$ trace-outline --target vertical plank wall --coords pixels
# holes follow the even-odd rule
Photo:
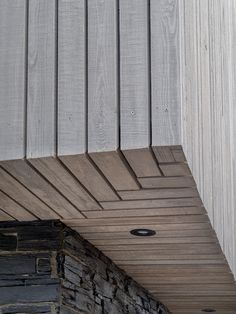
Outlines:
[[[180,144],[180,107],[178,86],[179,82],[178,11],[178,0],[163,0],[159,1],[147,0],[40,0],[9,0],[1,0],[0,59],[1,75],[0,84],[1,91],[0,160],[54,156],[74,155],[86,152],[92,153],[111,150],[147,147],[151,144],[158,145]]]
[[[236,274],[236,202],[235,198],[236,188],[235,173],[236,169],[235,160],[236,136],[235,81],[236,69],[235,62],[236,26],[235,22],[236,6],[236,0],[180,0],[181,71],[182,103],[182,125],[183,147],[205,206],[213,223],[221,244],[232,269]]]

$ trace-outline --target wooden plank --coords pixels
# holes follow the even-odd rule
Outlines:
[[[180,87],[179,70],[179,14],[178,1],[172,0],[160,0],[162,1],[150,0],[151,26],[151,54],[152,104],[152,145],[175,145],[181,143],[180,98],[179,85]]]
[[[58,155],[66,155],[82,153],[86,151],[86,97],[85,93],[86,83],[85,77],[86,71],[85,67],[86,63],[85,48],[85,4],[84,0],[59,0],[58,5]]]
[[[161,176],[161,174],[157,164],[149,148],[145,148],[143,149],[123,150],[122,152],[124,155],[129,164],[135,173],[137,177],[152,177]]]
[[[42,0],[44,1],[31,0],[29,3],[29,29],[28,40],[29,44],[28,49],[28,90],[27,97],[28,101],[27,106],[27,157],[31,158],[36,157],[50,156],[55,154],[55,63],[55,25],[56,7],[55,0]]]
[[[51,157],[44,157],[46,158],[34,159],[28,160],[38,171],[45,178],[67,199],[78,209],[81,211],[86,210],[96,210],[101,209],[100,205],[96,202],[77,180],[72,176],[60,162],[58,159]],[[79,212],[75,214],[74,218],[81,217],[83,216]]]
[[[79,211],[69,202],[50,184],[29,165],[26,161],[22,160],[9,161],[11,162],[6,161],[1,163],[4,168],[5,169],[28,189],[51,208],[59,215],[63,218],[75,218],[81,215]]]
[[[150,128],[149,105],[150,101],[149,80],[149,67],[148,34],[148,4],[146,0],[120,0],[120,21],[120,116],[121,120],[120,124],[121,130],[121,149],[127,149],[145,147],[149,146],[150,142]]]
[[[88,3],[88,152],[107,151],[118,149],[118,101],[117,78],[118,74],[117,67],[117,31],[116,27],[117,23],[117,5],[115,0],[106,1],[100,0],[90,0]]]
[[[175,188],[192,187],[196,186],[195,182],[193,178],[189,176],[190,177],[157,177],[139,178],[138,180],[143,188]]]
[[[121,156],[116,150],[111,152],[107,152],[93,153],[89,154],[92,159],[108,180],[111,184],[116,190],[121,190],[125,189],[130,190],[136,190],[140,188],[134,178],[134,176],[130,171]]]
[[[213,298],[208,297],[204,298],[200,298],[202,299],[200,301],[199,298],[195,298],[195,300],[192,298],[187,299],[187,298],[176,299],[172,298],[172,300],[168,301],[168,305],[170,309],[170,310],[174,308],[177,309],[187,308],[192,309],[199,309],[199,307],[204,308],[215,308],[223,310],[226,309],[232,309],[236,310],[236,303],[235,298],[231,301],[225,297],[220,299],[220,301],[218,297]],[[167,298],[162,298],[163,302],[165,302]]]
[[[7,214],[7,213],[0,209],[0,221],[9,221],[14,220],[14,218]]]
[[[59,158],[64,164],[73,174],[83,185],[93,196],[96,200],[101,201],[107,201],[118,200],[119,198],[115,191],[114,192],[110,185],[97,168],[91,159],[85,154],[79,154],[81,155],[67,156],[63,156]]]
[[[119,265],[119,261],[144,261],[145,264],[148,261],[153,261],[155,262],[159,260],[180,260],[181,258],[185,260],[186,261],[190,260],[193,261],[198,260],[196,261],[212,260],[213,265],[215,260],[216,261],[220,261],[224,262],[225,261],[223,255],[224,254],[186,254],[186,252],[181,252],[184,254],[179,254],[178,252],[174,252],[172,255],[171,252],[170,252],[159,254],[159,252],[156,253],[156,252],[152,250],[148,251],[133,251],[129,250],[131,251],[124,251],[126,252],[120,251],[106,251],[106,255],[112,259],[113,261]]]
[[[163,265],[159,266],[155,265],[146,265],[142,266],[136,265],[138,266],[125,266],[125,270],[132,274],[141,275],[145,276],[145,274],[163,274],[163,276],[168,275],[182,276],[183,273],[187,274],[195,274],[195,275],[199,274],[203,275],[204,274],[221,274],[230,273],[226,265],[176,265],[176,268],[169,265]],[[191,291],[193,292],[202,291],[202,289],[206,289],[212,291],[224,292],[223,290],[236,293],[234,286],[228,284],[228,285],[223,284],[219,286],[214,284],[210,285],[207,285],[203,287],[199,285],[193,285],[189,292]],[[161,286],[157,283],[153,289],[154,290],[165,293],[169,291],[173,292],[175,291],[177,292],[183,290],[187,290],[188,287],[180,285],[176,286],[166,285],[161,285]]]
[[[162,171],[165,176],[191,176],[191,173],[189,168],[187,164],[181,163],[177,164],[161,164],[160,167]]]
[[[181,198],[198,197],[199,195],[197,189],[193,188],[175,188],[171,189],[165,188],[167,189],[149,189],[133,191],[121,191],[118,193],[123,200],[138,200],[153,199],[157,199],[162,198],[160,199]]]
[[[216,265],[220,265],[225,264],[225,261],[220,259],[219,260],[207,259],[200,259],[191,260],[191,256],[189,256],[185,259],[186,258],[180,259],[176,259],[170,260],[166,255],[166,259],[162,260],[126,260],[128,261],[116,259],[118,260],[113,260],[113,262],[117,263],[118,266],[123,267],[123,265],[172,265],[173,268],[177,265],[212,265],[212,264]]]
[[[8,195],[13,199],[19,204],[31,212],[32,212],[35,217],[42,219],[58,219],[61,217],[51,209],[43,202],[36,196],[32,193],[13,177],[7,173],[4,169],[0,168],[0,188],[4,193]],[[9,164],[12,162],[8,162]]]
[[[85,221],[82,219],[65,220],[70,226],[95,226],[93,227],[101,226],[132,225],[139,225],[146,224],[144,225],[152,224],[152,225],[156,223],[159,224],[163,223],[164,224],[189,223],[198,222],[202,223],[204,222],[208,222],[208,217],[205,215],[185,215],[183,216],[160,216],[148,217],[142,216],[144,217],[138,217],[134,218],[134,217],[117,218],[95,219],[86,219]]]
[[[111,245],[115,246],[120,245],[127,245],[146,244],[144,245],[155,244],[157,245],[162,244],[189,244],[187,243],[193,244],[198,243],[196,244],[205,243],[217,243],[217,239],[212,237],[202,237],[204,236],[198,237],[175,237],[171,235],[179,232],[177,231],[159,231],[157,237],[152,237],[152,239],[146,240],[143,238],[129,238],[128,233],[126,232],[114,232],[114,231],[110,233],[103,232],[101,233],[91,232],[93,233],[85,233],[81,232],[81,235],[90,241],[93,245],[98,246],[107,246]],[[112,239],[112,233],[118,234],[117,233],[123,234],[123,238],[119,239]],[[169,237],[162,237],[158,238],[159,234],[163,234],[163,233],[168,233]],[[187,233],[189,231],[190,234],[197,230],[184,230],[183,233]],[[110,239],[103,237],[104,234],[110,234]],[[97,235],[97,239],[94,239],[94,235]],[[199,229],[197,233],[200,233]],[[204,229],[200,231],[205,231]]]
[[[101,202],[102,207],[109,210],[114,209],[129,209],[148,208],[169,207],[201,206],[202,204],[201,200],[198,198],[183,198],[181,199],[163,199],[141,200],[135,200],[121,201],[105,202]]]
[[[154,284],[155,286],[156,282],[164,284],[203,284],[201,285],[217,283],[218,284],[233,284],[233,280],[232,276],[228,275],[219,275],[221,274],[211,276],[205,274],[205,276],[195,275],[186,276],[184,273],[182,276],[167,276],[157,276],[147,277],[143,278],[138,276],[134,276],[133,278],[142,285],[148,287],[146,288],[151,288],[148,286]],[[183,297],[185,296],[181,296],[181,298]],[[172,297],[175,298],[175,296]]]
[[[133,229],[142,227],[142,228],[153,229],[151,230],[156,230],[156,232],[165,231],[172,231],[187,230],[205,230],[209,228],[211,228],[210,227],[209,223],[188,223],[166,224],[140,224],[136,224],[124,225],[104,226],[100,225],[96,226],[76,226],[76,221],[70,220],[72,221],[66,220],[62,221],[75,230],[82,234],[83,233],[105,232],[129,232]]]
[[[0,3],[0,71],[2,74],[0,78],[0,88],[1,92],[0,105],[0,135],[0,160],[23,158],[25,153],[24,140],[24,122],[25,100],[25,33],[26,13],[26,1],[22,0],[15,0],[11,1],[3,0]]]
[[[186,162],[186,159],[182,148],[183,147],[174,145],[175,146],[153,146],[152,149],[158,162],[161,163],[167,163],[182,162]]]
[[[22,206],[9,197],[9,196],[1,191],[0,192],[0,208],[13,217],[17,220],[24,221],[29,221],[36,220],[37,218]]]
[[[201,207],[178,207],[176,208],[158,208],[132,209],[114,210],[92,211],[86,212],[86,217],[89,218],[110,218],[129,217],[148,216],[161,216],[172,215],[170,216],[177,215],[185,215],[202,214],[206,214],[205,208]]]
[[[168,254],[207,254],[205,253],[212,254],[218,254],[222,252],[219,245],[214,243],[206,244],[177,244],[176,243],[172,244],[151,244],[145,243],[147,244],[136,244],[130,245],[132,244],[114,245],[99,245],[96,247],[104,252],[109,251],[107,252],[116,251],[152,251],[156,253],[162,254],[166,254],[168,251]],[[150,276],[156,277],[154,276],[159,276],[162,274],[154,273]],[[231,280],[232,282],[232,274],[226,274],[228,279],[230,275]],[[188,274],[183,273],[179,276],[187,275]],[[194,275],[200,276],[200,272]],[[163,276],[167,276],[164,273]],[[223,276],[224,274],[220,274]],[[216,278],[215,274],[214,275]]]
[[[215,234],[213,230],[209,228],[204,230],[193,230],[163,231],[159,230],[157,234],[149,238],[136,237],[129,233],[125,232],[112,232],[114,233],[107,232],[99,233],[95,232],[91,233],[83,233],[84,237],[89,240],[103,240],[105,245],[106,244],[110,245],[115,243],[120,244],[125,244],[126,242],[131,244],[142,243],[158,243],[158,240],[165,238],[165,239],[170,238],[169,241],[173,241],[179,237],[182,241],[186,241],[186,243],[191,242],[204,241],[208,238],[209,242],[213,241],[217,244],[217,239]],[[101,246],[103,243],[99,242]]]

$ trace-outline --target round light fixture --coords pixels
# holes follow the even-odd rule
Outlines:
[[[137,236],[145,237],[148,236],[152,236],[156,234],[157,233],[153,230],[148,229],[144,229],[140,228],[142,229],[134,229],[130,231],[131,234]]]
[[[207,309],[203,309],[202,312],[209,313],[214,313],[217,311],[215,309],[205,308]]]

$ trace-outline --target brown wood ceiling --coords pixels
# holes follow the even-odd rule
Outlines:
[[[155,147],[151,148],[86,154],[55,158],[51,157],[37,159],[6,161],[0,162],[0,220],[11,220],[60,219],[78,232],[102,251],[136,280],[164,302],[173,313],[191,314],[204,313],[201,309],[208,308],[216,309],[217,314],[236,314],[236,285],[200,198],[192,176],[180,145],[169,147]],[[136,228],[146,228],[155,230],[157,235],[150,237],[134,237],[129,231]]]

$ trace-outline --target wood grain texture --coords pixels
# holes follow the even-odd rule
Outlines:
[[[117,56],[118,52],[117,41],[117,1],[113,0],[108,1],[100,0],[90,0],[88,3],[88,152],[107,151],[118,149],[118,103],[117,78],[118,74],[117,67]]]
[[[24,124],[25,98],[25,45],[26,9],[26,1],[22,0],[4,0],[0,2],[0,70],[1,74],[0,79],[0,91],[1,95],[0,102],[0,160],[8,159],[23,158],[25,153]]]
[[[199,197],[198,192],[196,189],[192,188],[175,188],[171,189],[165,188],[167,189],[149,189],[134,191],[120,191],[119,193],[120,197],[124,200],[136,200],[153,199],[157,199],[162,198],[160,199],[171,198],[184,198]]]
[[[152,154],[150,149],[146,148],[142,149],[140,149],[124,150],[122,152],[126,159],[135,173],[137,177],[144,177],[161,176],[160,170],[159,169],[156,163],[156,161]]]
[[[114,151],[113,152],[91,153],[90,156],[95,163],[98,167],[103,173],[108,180],[116,190],[122,190],[125,188],[128,190],[134,190],[139,189],[139,187],[133,176],[127,168],[121,156],[118,152]]]
[[[56,4],[55,0],[31,0],[29,3],[29,19],[28,50],[28,88],[27,97],[28,101],[27,106],[27,157],[31,158],[36,157],[41,157],[54,155],[55,151],[55,83],[55,44],[56,40],[55,29]]]
[[[0,189],[19,204],[25,208],[33,213],[35,217],[42,219],[58,219],[61,217],[57,213],[52,210],[42,201],[38,197],[32,193],[13,177],[2,168],[0,168]],[[11,209],[13,211],[17,210],[14,205]],[[5,162],[0,166],[4,166]]]
[[[178,1],[174,0],[169,1],[163,0],[158,1],[154,0],[150,0],[150,11],[151,15],[150,19],[151,29],[151,53],[152,105],[152,144],[157,146],[166,145],[176,145],[181,143],[180,99],[179,58],[179,14]]]
[[[58,155],[68,155],[82,153],[86,152],[86,72],[85,25],[85,0],[59,0],[58,5],[58,118]]]
[[[148,4],[146,0],[121,0],[119,9],[120,17],[120,108],[121,142],[121,148],[125,149],[147,147],[150,143],[150,126],[149,107],[150,97],[149,84],[148,31]]]
[[[66,217],[71,218],[77,217],[79,214],[78,210],[69,202],[50,184],[39,174],[25,161],[21,160],[18,160],[10,162],[2,162],[2,166],[13,176],[19,180],[23,185],[40,199],[42,200],[51,208],[58,214],[58,216],[66,218]]]
[[[156,216],[177,215],[202,214],[206,213],[204,208],[194,207],[177,207],[175,208],[156,208],[134,209],[128,209],[114,210],[92,211],[86,212],[87,219],[88,218],[105,218],[134,217],[143,216],[144,209],[145,211],[145,216]]]
[[[11,199],[8,195],[4,193],[0,190],[0,208],[5,211],[4,212],[9,214],[9,215],[17,220],[22,221],[30,221],[35,220],[38,218],[32,214],[28,211],[22,206],[14,201],[14,199]]]
[[[138,179],[142,187],[146,189],[151,188],[175,188],[190,187],[194,187],[195,185],[194,179],[191,177],[148,177],[144,178],[140,178]]]
[[[189,168],[187,164],[183,163],[176,163],[174,164],[162,164],[161,163],[160,168],[165,176],[172,176],[170,177],[179,176],[183,177],[186,176],[191,176],[191,173]]]
[[[65,165],[83,185],[94,197],[96,200],[100,201],[119,200],[119,197],[106,180],[96,167],[96,166],[93,162],[88,156],[89,155],[81,154],[79,155],[69,156],[65,156],[60,158]]]
[[[9,221],[14,220],[14,218],[2,210],[0,208],[0,221]]]
[[[51,157],[46,157],[39,159],[31,159],[30,162],[34,167],[36,169],[65,197],[80,211],[87,210],[97,210],[102,208],[99,205],[83,187],[63,166],[58,159]],[[83,217],[78,211],[74,217],[78,217],[79,216]]]
[[[216,231],[224,252],[230,264],[232,270],[236,273],[236,267],[235,244],[235,198],[234,161],[235,133],[234,129],[235,121],[235,63],[234,59],[235,49],[235,0],[226,1],[222,0],[214,1],[210,0],[196,1],[181,0],[180,5],[181,22],[180,26],[181,52],[181,75],[183,147],[189,165],[196,182],[201,197]]]
[[[202,204],[200,198],[180,198],[176,199],[161,199],[139,200],[125,200],[121,201],[105,202],[101,202],[101,206],[102,205],[104,209],[120,209],[143,208],[168,207],[172,207],[197,206],[201,206]]]

